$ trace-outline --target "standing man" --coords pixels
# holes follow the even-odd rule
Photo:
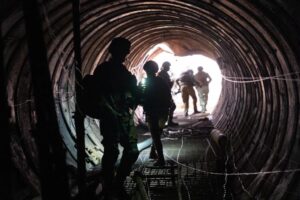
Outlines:
[[[189,96],[191,96],[193,100],[193,106],[194,112],[193,114],[199,113],[198,109],[197,108],[197,99],[194,88],[193,88],[195,85],[195,81],[193,75],[193,71],[191,70],[187,70],[187,71],[182,73],[178,79],[177,78],[176,82],[179,87],[181,91],[182,98],[184,105],[184,114],[187,118],[188,114],[189,106]]]
[[[161,70],[158,74],[158,76],[162,78],[166,83],[169,87],[171,93],[171,90],[173,86],[173,81],[171,81],[170,75],[168,73],[169,69],[170,71],[170,66],[171,66],[170,62],[166,61],[162,64]],[[168,126],[178,126],[178,123],[173,122],[173,118],[174,112],[176,108],[176,104],[174,102],[173,98],[171,98],[169,114],[168,115]]]
[[[100,131],[103,136],[102,142],[104,149],[104,153],[102,159],[102,168],[104,179],[103,189],[104,199],[130,199],[123,187],[124,181],[131,171],[132,166],[138,158],[139,153],[137,145],[137,136],[133,120],[133,113],[136,106],[136,95],[138,90],[136,77],[131,74],[123,64],[127,55],[129,54],[131,45],[130,41],[121,37],[112,39],[108,50],[111,55],[109,60],[98,65],[94,73],[97,90],[95,92],[101,103]],[[119,153],[118,143],[124,148],[120,163],[115,172],[115,166]]]
[[[169,87],[161,77],[155,76],[158,71],[158,66],[156,62],[150,60],[144,64],[143,68],[147,75],[144,85],[142,87],[142,103],[146,116],[146,120],[148,124],[153,142],[151,147],[150,154],[149,158],[156,159],[158,160],[154,164],[154,166],[161,166],[165,165],[165,161],[163,153],[163,148],[161,140],[161,136],[163,132],[163,129],[167,120],[170,107],[171,97],[171,93]]]
[[[209,74],[203,71],[203,67],[201,66],[198,67],[198,71],[194,76],[196,83],[197,81],[196,88],[199,98],[201,110],[201,112],[206,112],[206,107],[208,99],[209,87],[210,86],[208,86],[212,79],[211,78]]]

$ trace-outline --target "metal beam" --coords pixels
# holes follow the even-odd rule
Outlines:
[[[76,128],[77,150],[77,168],[78,172],[77,176],[79,192],[78,199],[85,200],[86,194],[86,171],[85,156],[86,158],[85,149],[85,137],[84,120],[85,116],[81,111],[79,106],[80,104],[82,92],[81,88],[82,82],[81,66],[82,62],[81,55],[81,47],[80,24],[80,0],[72,0],[73,12],[73,22],[74,46],[75,68],[75,80],[76,100],[75,123]]]
[[[7,77],[5,71],[3,56],[4,55],[2,35],[2,23],[1,21],[0,28],[0,125],[1,123],[0,130],[1,134],[0,147],[0,159],[4,161],[2,164],[4,169],[5,170],[1,170],[0,177],[1,175],[0,184],[0,190],[1,198],[9,200],[12,199],[11,192],[11,158],[10,143],[9,120],[9,110],[7,98],[7,92],[6,88],[7,84]]]
[[[32,76],[34,98],[36,107],[37,119],[36,139],[39,152],[38,151],[39,156],[41,189],[41,195],[43,200],[64,199],[70,199],[65,158],[65,150],[63,147],[62,139],[59,130],[55,108],[55,106],[52,89],[46,49],[43,36],[42,23],[41,17],[36,0],[22,0],[27,38],[28,44],[28,50],[29,60]]]

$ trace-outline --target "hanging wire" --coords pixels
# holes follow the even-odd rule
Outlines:
[[[252,172],[230,173],[222,173],[207,171],[200,169],[191,167],[180,162],[175,159],[174,159],[169,155],[166,153],[165,152],[165,156],[179,165],[186,167],[193,170],[198,171],[205,174],[210,175],[225,176],[223,175],[232,176],[246,176],[259,175],[276,174],[287,173],[300,172],[300,168],[294,169],[281,170],[267,171]]]
[[[253,196],[246,188],[240,176],[237,176],[238,180],[241,185],[242,190],[245,192],[246,192],[247,195],[249,195],[249,197],[253,198]],[[232,157],[233,165],[236,171],[237,169],[238,171],[238,169],[235,162],[235,156],[233,152],[234,152],[233,146],[231,142],[229,142],[230,146],[231,154],[230,154]],[[229,134],[230,138],[230,141],[232,141],[232,135],[234,134]],[[226,151],[227,159],[228,157],[228,153],[230,153]],[[248,161],[252,164],[250,160]]]
[[[241,176],[257,175],[262,174],[264,175],[269,174],[292,173],[300,171],[300,169],[291,169],[285,170],[263,171],[246,173],[219,173],[207,171],[195,168],[189,166],[179,162],[179,157],[180,151],[183,145],[183,140],[182,145],[178,153],[176,160],[172,159],[169,155],[165,153],[165,156],[177,163],[179,165],[201,172],[206,174],[215,175],[235,176],[239,176],[238,177],[242,185],[243,190],[251,196],[244,186],[240,177]],[[292,72],[288,73],[274,76],[262,77],[239,77],[221,76],[226,81],[236,83],[252,83],[259,82],[267,80],[290,81],[296,82],[300,81],[300,78],[287,78],[290,76],[295,75],[299,75],[300,72]],[[57,37],[51,26],[48,16],[47,10],[44,4],[40,4],[42,5],[44,17],[50,38],[56,43],[60,43],[57,41]],[[75,95],[75,91],[71,92],[55,92],[58,94],[67,94],[71,96],[64,97],[67,99],[61,99],[57,102],[63,102],[68,101]],[[62,50],[60,46],[55,52],[60,57],[67,54]],[[29,99],[24,102],[13,105],[16,107],[21,106],[28,103],[34,101],[31,99]],[[75,70],[80,70],[74,62],[71,68],[75,68]],[[70,84],[72,82],[70,76],[68,78],[67,84]],[[236,165],[234,160],[233,162],[235,169],[237,169]],[[63,67],[63,64],[60,58],[59,61]],[[137,71],[138,69],[137,67],[132,70]],[[75,104],[77,103],[74,98]],[[262,145],[269,148],[264,144]],[[77,81],[76,84],[80,84]],[[232,150],[233,152],[233,148],[231,145]],[[299,162],[293,161],[297,163]],[[82,85],[79,86],[82,87]]]
[[[243,182],[240,177],[239,175],[238,178],[238,179],[241,184],[242,189],[249,195],[250,195],[250,197],[254,198],[251,194],[246,188],[243,183]],[[238,170],[237,165],[236,167],[235,157],[233,153],[231,153],[233,160],[233,165],[236,170]],[[234,131],[230,133],[232,134],[229,133],[230,137],[230,140],[232,140],[233,134],[233,132],[238,132],[237,131],[237,129],[233,127],[234,128],[230,129]],[[250,161],[246,155],[246,158],[254,169],[256,167],[253,165],[251,159]],[[259,140],[259,143],[263,146],[261,147],[267,148],[267,146],[261,142]],[[299,164],[299,162],[295,161],[290,159],[289,161],[294,163]],[[267,180],[266,181],[267,183],[271,185],[275,185],[275,184]],[[240,141],[242,141],[238,134],[236,134],[236,135]],[[234,151],[233,148],[232,144],[230,143],[231,148],[232,152]],[[247,126],[250,130],[250,124],[247,124]],[[274,154],[273,151],[269,149],[268,150]],[[294,193],[288,192],[288,193],[292,194],[296,194]],[[281,156],[280,157],[282,156],[278,155],[276,156]],[[285,170],[280,171],[282,172]],[[293,173],[292,171],[289,172]],[[229,130],[229,127],[228,128]],[[276,155],[276,152],[275,154]]]
[[[300,72],[291,72],[293,73],[288,73],[274,76],[262,77],[234,77],[226,76],[222,75],[222,78],[227,81],[229,82],[240,83],[252,83],[259,82],[267,80],[274,80],[289,81],[293,81],[297,82],[300,81],[300,78],[285,78],[288,76],[296,75],[300,74]]]
[[[182,177],[182,173],[180,177],[183,184],[187,192],[189,200],[191,200],[190,192],[186,183],[184,180],[184,177]],[[181,139],[181,145],[177,155],[176,161],[178,164],[180,155],[182,148],[183,150],[183,137],[181,137],[182,141]]]

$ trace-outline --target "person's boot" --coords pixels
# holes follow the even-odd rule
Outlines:
[[[118,200],[118,199],[115,193],[113,186],[111,185],[112,186],[107,187],[109,186],[104,186],[103,190],[101,196],[102,194],[102,196],[101,200]]]
[[[200,113],[196,108],[193,113],[194,114]]]
[[[188,115],[188,111],[185,111],[184,116],[187,117]]]
[[[158,157],[158,156],[154,147],[152,145],[151,148],[149,156],[149,159],[157,159]]]
[[[165,166],[165,160],[163,159],[159,159],[152,165],[155,166]]]
[[[126,191],[124,187],[125,186],[119,186],[121,187],[117,188],[116,193],[117,198],[120,200],[130,200],[131,198],[130,196]]]
[[[113,182],[113,186],[114,196],[119,200],[129,200],[131,199],[130,195],[127,192],[124,186],[125,181],[127,176],[125,176],[123,172],[118,171],[119,173],[118,172]]]
[[[172,112],[169,116],[167,126],[178,126],[179,124],[174,122],[173,119],[173,114]]]
[[[163,153],[163,149],[161,145],[160,147],[156,148],[158,156],[158,160],[152,165],[154,166],[163,166],[165,165],[165,161]]]
[[[178,126],[179,124],[172,121],[169,121],[167,125],[170,126]]]
[[[105,194],[103,200],[129,200],[131,199],[129,194],[126,191],[123,185],[123,182],[118,182],[116,181],[112,187],[110,191],[110,192]]]

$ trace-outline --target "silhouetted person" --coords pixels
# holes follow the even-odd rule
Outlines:
[[[131,167],[137,159],[139,154],[137,143],[137,136],[133,120],[132,113],[136,106],[135,101],[136,90],[138,90],[136,77],[130,73],[123,64],[127,55],[129,54],[131,45],[130,41],[124,38],[119,37],[112,40],[108,49],[111,56],[109,60],[97,66],[97,67],[94,73],[97,81],[97,85],[99,88],[101,102],[102,106],[100,122],[100,130],[103,137],[102,143],[104,148],[104,154],[102,158],[102,166],[104,181],[103,191],[105,199],[115,199],[114,196],[116,196],[120,199],[129,199],[123,187],[124,181],[131,171]],[[122,145],[124,148],[120,163],[115,173],[115,166],[119,153],[118,143]]]
[[[162,78],[155,75],[158,71],[158,66],[156,62],[152,61],[147,61],[143,67],[147,75],[147,77],[144,81],[142,85],[142,91],[143,97],[142,103],[146,117],[153,141],[151,148],[150,154],[150,158],[157,159],[157,161],[153,164],[156,166],[161,166],[165,165],[165,161],[163,153],[163,149],[161,140],[161,136],[163,131],[164,126],[167,120],[170,106],[171,98],[171,93],[169,87]]]
[[[191,70],[187,70],[187,71],[182,73],[178,79],[176,79],[176,82],[179,87],[181,91],[182,98],[184,105],[184,115],[187,116],[188,116],[189,104],[189,96],[191,96],[193,100],[193,106],[194,112],[193,114],[199,113],[198,109],[197,108],[197,99],[194,88],[193,88],[195,85],[195,81],[193,75],[193,71]]]
[[[170,90],[170,92],[173,86],[173,81],[171,81],[170,75],[168,73],[169,69],[170,71],[170,66],[171,66],[170,62],[167,61],[162,64],[161,70],[158,74],[159,78],[160,77],[166,82],[169,87]],[[176,108],[176,104],[174,102],[173,98],[171,98],[170,108],[168,116],[168,126],[178,126],[178,123],[173,122],[173,118],[174,112]]]
[[[206,107],[208,99],[209,88],[209,84],[211,81],[212,80],[209,74],[203,71],[203,67],[202,66],[198,67],[198,71],[194,76],[196,83],[197,81],[196,88],[198,95],[201,108],[201,112],[206,112]]]

